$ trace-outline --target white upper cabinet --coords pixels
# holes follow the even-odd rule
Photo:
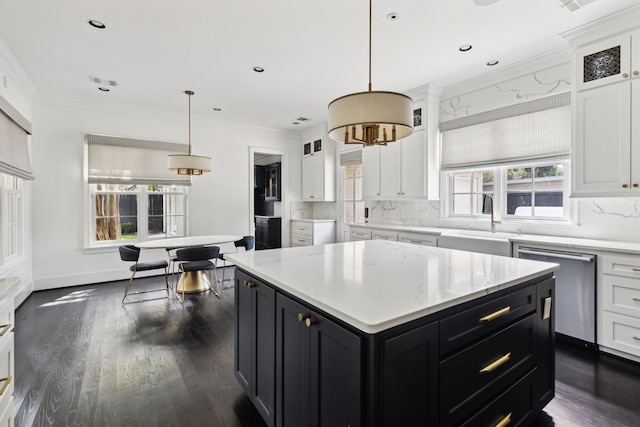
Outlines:
[[[572,197],[640,196],[640,30],[632,33],[616,37],[581,48],[576,51],[576,68],[578,68],[576,87],[572,159]],[[631,50],[634,40],[636,47]],[[607,55],[601,52],[614,52]]]
[[[303,142],[302,175],[302,197],[304,201],[335,201],[335,143],[324,134],[320,134],[310,138],[306,138]]]
[[[364,147],[362,152],[363,172],[363,196],[371,198],[423,198],[427,196],[427,144],[425,131],[419,131],[399,141],[390,143],[386,146]]]

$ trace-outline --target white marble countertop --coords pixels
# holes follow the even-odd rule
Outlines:
[[[498,232],[493,234],[497,239],[506,239],[511,242],[554,245],[566,248],[578,248],[595,250],[618,251],[636,254],[640,254],[640,237],[637,242],[616,241],[547,235],[522,234]],[[476,238],[491,238],[493,233],[473,230],[428,227],[385,224],[378,224],[369,223],[353,225],[352,227],[392,230],[401,232],[404,231],[427,234],[435,234],[445,236],[454,236],[463,237],[471,239]]]
[[[373,240],[230,254],[226,256],[238,266],[271,284],[336,317],[366,333],[375,333],[543,275],[556,270],[557,264],[416,245],[407,243]]]
[[[291,221],[294,222],[294,221],[301,222],[321,223],[328,222],[336,222],[336,220],[334,219],[306,219],[296,218],[292,218]]]

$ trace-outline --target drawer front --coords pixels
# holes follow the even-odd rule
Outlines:
[[[536,311],[535,296],[535,286],[530,286],[524,289],[508,294],[493,301],[474,307],[442,320],[440,324],[440,350],[442,356],[456,349],[493,332],[513,321]]]
[[[313,224],[305,222],[292,221],[292,234],[310,236],[314,235],[313,234]]]
[[[535,369],[524,377],[496,398],[461,425],[465,427],[473,427],[484,426],[491,427],[500,425],[503,426],[521,426],[530,425],[535,418],[535,414],[534,410],[536,406],[535,397],[535,378],[536,372]]]
[[[611,348],[635,355],[640,357],[640,319],[612,313],[604,311],[602,316],[603,326],[603,335],[600,344]]]
[[[609,275],[605,274],[603,277],[603,309],[610,311],[640,318],[640,280],[626,277]]]
[[[397,241],[398,239],[398,235],[397,233],[381,231],[372,231],[372,239],[384,240],[391,241]]]
[[[3,401],[13,395],[14,383],[14,336],[13,331],[9,333],[5,334],[6,339],[4,339],[0,348],[0,401]]]
[[[535,336],[533,314],[512,325],[441,362],[440,376],[441,417],[445,425],[457,424],[478,408],[485,404],[487,397],[495,395],[535,366],[534,347]]]
[[[604,274],[608,274],[629,277],[640,279],[640,256],[607,255],[602,255],[602,270]]]
[[[371,231],[365,230],[351,230],[350,233],[350,241],[371,240],[372,235]]]
[[[427,246],[437,246],[437,236],[418,235],[412,234],[406,235],[408,234],[398,234],[398,240],[402,242],[415,244]]]
[[[313,243],[313,239],[311,236],[298,234],[293,234],[292,237],[291,242],[292,246],[311,246]]]

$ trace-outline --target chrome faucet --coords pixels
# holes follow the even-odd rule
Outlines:
[[[494,233],[496,232],[495,228],[496,224],[500,224],[502,222],[498,221],[495,221],[494,216],[494,199],[492,194],[484,194],[483,197],[483,212],[485,211],[487,199],[491,199],[491,232]]]

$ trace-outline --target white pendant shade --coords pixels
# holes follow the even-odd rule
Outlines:
[[[383,144],[410,136],[413,131],[413,118],[412,114],[413,102],[411,98],[400,93],[380,91],[371,91],[351,94],[336,99],[328,105],[328,121],[329,135],[332,139],[348,143],[358,143],[366,145]],[[377,135],[367,135],[370,130]],[[371,129],[376,125],[378,129]]]
[[[168,156],[168,169],[176,171],[179,175],[201,175],[205,172],[211,172],[211,157],[192,155],[177,154]]]
[[[190,101],[191,97],[195,92],[188,90],[184,93],[188,95],[189,101],[189,107],[188,111],[189,119],[188,150],[188,154],[173,154],[168,156],[168,169],[176,171],[180,175],[202,175],[203,173],[211,171],[211,157],[192,155],[191,152],[191,105]]]

